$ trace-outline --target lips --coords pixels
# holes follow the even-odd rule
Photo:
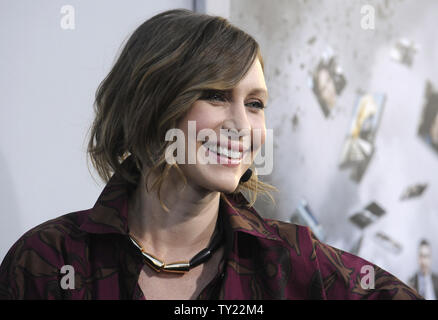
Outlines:
[[[249,146],[245,148],[244,143],[234,140],[226,139],[228,140],[214,141],[208,141],[202,144],[203,146],[212,152],[222,156],[234,159],[239,159],[243,158],[243,155],[252,148]]]
[[[243,154],[241,151],[237,151],[235,150],[222,147],[215,144],[206,144],[208,145],[204,145],[208,150],[219,155],[233,159],[241,159]]]
[[[202,147],[206,149],[206,156],[211,159],[211,164],[218,164],[229,167],[236,167],[240,165],[246,153],[250,148],[244,149],[242,144],[237,141],[227,143],[229,148],[221,146],[217,141],[208,141],[204,143],[203,142]]]

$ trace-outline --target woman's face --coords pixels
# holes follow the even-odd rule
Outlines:
[[[267,102],[267,90],[260,62],[257,58],[249,71],[236,87],[228,91],[213,91],[209,92],[194,103],[191,108],[179,124],[179,128],[184,132],[187,141],[194,138],[189,136],[189,121],[194,121],[196,128],[196,137],[202,129],[211,129],[214,134],[213,138],[209,137],[207,143],[200,141],[192,142],[196,149],[196,164],[179,164],[190,185],[211,191],[216,191],[228,193],[233,192],[237,187],[241,177],[249,167],[265,140],[266,133],[265,118],[263,107]],[[253,132],[259,132],[260,139],[253,139]],[[186,153],[190,150],[186,141]],[[204,161],[200,161],[200,154]],[[218,148],[219,144],[224,148]],[[239,136],[234,134],[238,132]]]

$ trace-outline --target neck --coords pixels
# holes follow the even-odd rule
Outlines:
[[[218,215],[220,192],[212,192],[192,186],[187,182],[186,186],[177,173],[171,172],[163,183],[161,194],[161,200],[170,211],[164,209],[155,190],[146,191],[144,175],[130,199],[129,204],[128,223],[131,234],[140,241],[146,251],[167,262],[190,259],[201,250],[207,247],[214,232]]]

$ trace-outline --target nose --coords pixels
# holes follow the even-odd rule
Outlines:
[[[247,110],[243,102],[233,102],[228,109],[227,117],[226,118],[222,125],[222,128],[227,131],[232,140],[238,140],[246,136],[250,136],[251,130],[251,125],[247,115]]]

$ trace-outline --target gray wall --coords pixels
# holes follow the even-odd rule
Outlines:
[[[67,213],[92,207],[103,187],[102,183],[94,181],[87,168],[85,153],[86,147],[85,137],[93,116],[92,104],[97,86],[109,71],[121,45],[135,28],[150,17],[162,11],[175,8],[194,9],[192,0],[145,1],[141,0],[117,1],[95,0],[91,1],[77,0],[66,1],[52,0],[0,0],[0,169],[0,260],[2,260],[8,249],[25,231],[47,220]],[[75,30],[65,30],[60,27],[61,7],[68,4],[75,8]]]
[[[259,200],[257,207],[263,215],[287,221],[302,198],[306,199],[326,231],[328,243],[344,250],[350,250],[352,244],[360,235],[360,231],[348,221],[348,217],[372,201],[377,201],[387,212],[383,218],[365,230],[363,244],[359,255],[390,271],[405,282],[417,267],[416,250],[419,239],[425,237],[432,241],[434,270],[438,272],[438,237],[436,231],[438,224],[437,200],[438,184],[438,155],[419,139],[416,134],[424,98],[425,80],[429,79],[438,87],[438,44],[436,33],[438,17],[438,1],[378,1],[312,0],[294,1],[233,0],[231,4],[230,21],[258,39],[264,56],[266,79],[271,99],[266,115],[268,128],[273,128],[275,136],[274,173],[267,179],[281,190],[276,194],[277,206],[271,206]],[[361,182],[358,184],[349,179],[349,173],[338,169],[340,154],[352,117],[357,90],[386,93],[387,98],[380,127],[375,141],[376,153]],[[329,45],[336,52],[348,83],[339,98],[333,117],[325,118],[312,91],[308,85],[308,75],[318,63],[321,53]],[[411,68],[390,60],[391,47],[401,37],[406,37],[418,43],[420,47]],[[406,186],[426,181],[430,185],[422,197],[404,202],[398,200]],[[403,246],[401,254],[393,254],[374,241],[374,233],[383,231]],[[360,23],[362,18],[360,10],[364,3],[375,6],[375,30],[363,30]],[[295,114],[300,118],[295,130],[292,125],[292,119]],[[307,43],[314,36],[316,41]]]

